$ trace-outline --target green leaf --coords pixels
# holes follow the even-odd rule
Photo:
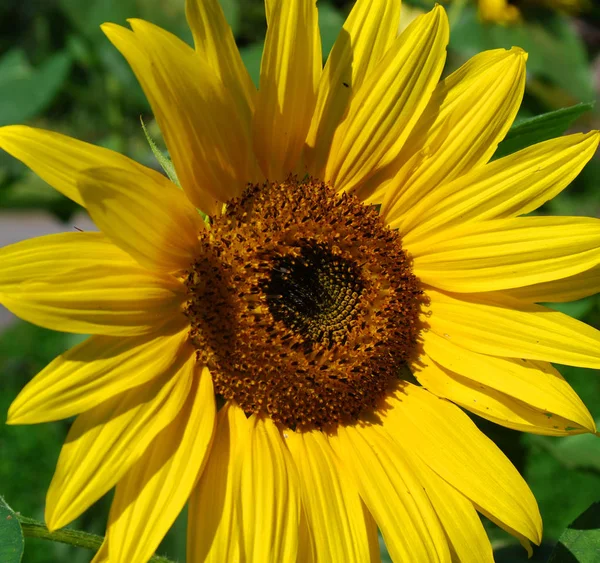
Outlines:
[[[22,558],[24,547],[24,539],[20,524],[16,514],[6,503],[2,497],[0,497],[0,561],[3,563],[20,563]]]
[[[588,507],[591,501],[597,498],[600,487],[600,474],[587,468],[591,460],[585,460],[586,449],[596,449],[599,445],[598,437],[590,435],[555,437],[523,435],[521,441],[526,447],[526,462],[522,472],[538,503],[544,526],[544,538],[548,541],[557,540],[569,523]],[[567,455],[578,456],[577,464],[581,463],[582,467],[565,466]],[[590,379],[595,376],[592,370],[585,370],[588,380],[592,385],[591,392],[597,387]],[[577,392],[583,389],[573,384],[577,382],[565,372],[565,376]],[[587,405],[593,409],[593,402]],[[559,450],[553,450],[553,446],[557,446]]]
[[[567,528],[560,537],[558,543],[550,557],[548,563],[598,563],[600,556],[600,503],[597,502],[592,505],[571,524]]]
[[[144,134],[153,154],[168,177],[173,183],[180,187],[180,184],[178,180],[174,166],[167,156],[165,156],[155,143],[150,135],[142,118],[140,116],[140,119]]]
[[[583,114],[593,109],[594,103],[582,103],[519,121],[512,126],[505,138],[499,145],[493,158],[500,158],[537,143],[560,136]]]
[[[6,65],[11,71],[8,78],[4,76],[0,83],[0,126],[8,124],[27,121],[42,111],[51,103],[63,84],[71,68],[72,60],[69,54],[65,52],[59,52],[49,58],[41,65],[35,69],[26,70],[22,64],[24,60],[20,59],[21,66],[17,68],[15,59],[19,56],[9,52],[2,60],[0,68]],[[9,57],[9,62],[5,61],[6,57]]]

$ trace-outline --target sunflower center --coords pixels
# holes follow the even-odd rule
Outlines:
[[[344,342],[358,313],[357,304],[364,287],[364,282],[356,265],[351,261],[336,255],[324,244],[311,242],[301,246],[298,255],[286,255],[275,259],[269,279],[263,289],[266,296],[269,309],[274,319],[282,322],[286,327],[306,337],[309,348],[312,343],[323,343],[329,345]]]
[[[249,186],[240,198],[229,203],[226,211],[199,235],[201,251],[187,274],[188,299],[185,310],[191,325],[190,336],[197,349],[197,361],[210,368],[216,393],[226,400],[233,400],[248,414],[263,412],[277,422],[293,428],[322,428],[355,419],[366,411],[375,409],[416,348],[422,294],[398,235],[384,225],[375,209],[364,205],[354,196],[336,193],[326,184],[314,181],[300,182],[291,177],[286,183]]]

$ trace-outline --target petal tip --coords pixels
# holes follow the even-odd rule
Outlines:
[[[449,25],[449,22],[447,13],[445,9],[442,5],[438,4],[436,4],[430,13],[435,14],[436,17],[443,22],[444,25],[447,26]]]
[[[528,61],[529,54],[525,50],[518,46],[512,46],[510,50],[508,50],[508,54],[512,55],[517,57],[524,62]]]
[[[543,530],[543,523],[541,515],[538,510],[533,522],[534,526],[533,533],[529,538],[535,545],[539,546],[542,542]]]
[[[49,532],[52,533],[60,529],[63,526],[54,525],[56,524],[49,522],[51,521],[46,520],[46,526]]]
[[[122,28],[122,26],[112,22],[105,22],[99,25],[100,29],[107,35],[112,31],[114,30],[118,30]]]
[[[17,397],[10,406],[8,410],[6,422],[7,425],[16,425],[23,424],[23,417],[19,411],[20,410],[18,402],[19,398]]]
[[[33,128],[25,125],[15,124],[11,124],[0,127],[0,142],[4,140],[7,141],[14,141],[17,136]],[[2,146],[0,143],[0,149]]]
[[[443,25],[445,29],[449,27],[449,23],[447,13],[444,7],[440,4],[436,4],[430,11],[426,12],[419,17],[431,18],[432,22],[431,26],[432,25]]]
[[[63,527],[65,524],[60,522],[60,518],[57,518],[56,511],[50,510],[50,503],[47,498],[44,517],[45,524],[49,532],[53,532]]]
[[[100,29],[109,40],[113,44],[118,41],[124,37],[131,37],[126,34],[134,34],[131,30],[126,27],[117,24],[112,22],[106,22],[100,25]]]

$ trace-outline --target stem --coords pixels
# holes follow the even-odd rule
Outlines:
[[[67,544],[92,550],[95,552],[99,549],[103,542],[104,538],[94,534],[65,528],[52,532],[49,531],[44,524],[33,519],[20,515],[16,515],[20,523],[25,537],[33,537]],[[173,563],[170,559],[156,555],[149,560],[149,563]]]

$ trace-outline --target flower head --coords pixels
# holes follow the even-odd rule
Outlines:
[[[24,319],[52,329],[93,335],[57,358],[27,385],[9,409],[9,424],[26,424],[77,416],[62,451],[47,497],[46,518],[49,528],[65,526],[116,485],[105,542],[95,561],[145,562],[189,499],[188,560],[193,561],[377,561],[377,527],[395,561],[492,561],[491,547],[476,512],[486,515],[528,545],[541,542],[541,522],[535,500],[517,471],[492,442],[483,436],[459,406],[510,428],[552,436],[596,431],[585,405],[550,363],[600,367],[600,333],[537,302],[571,300],[597,292],[600,221],[586,218],[526,216],[566,187],[596,151],[597,132],[553,139],[490,162],[515,116],[523,94],[526,56],[519,48],[482,52],[441,82],[449,25],[441,6],[418,18],[398,37],[399,1],[357,0],[323,69],[314,0],[266,1],[268,28],[258,91],[245,70],[217,0],[188,0],[186,9],[196,49],[145,21],[131,20],[131,30],[108,23],[102,29],[130,63],[146,93],[166,141],[182,189],[162,175],[113,152],[46,131],[16,125],[0,129],[0,145],[60,191],[86,208],[101,232],[54,234],[1,249],[0,302]]]

